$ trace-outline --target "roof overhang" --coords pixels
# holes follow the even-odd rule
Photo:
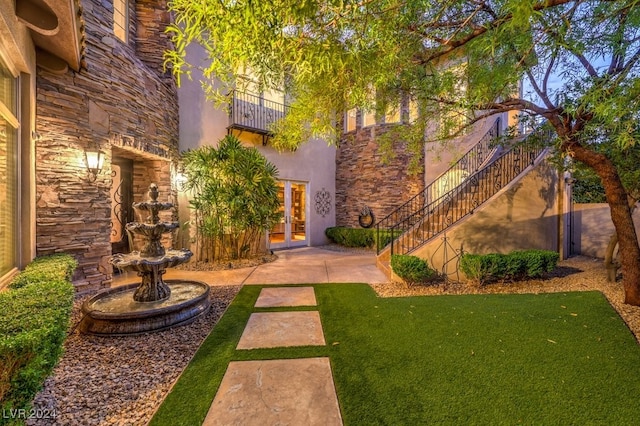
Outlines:
[[[80,70],[82,59],[84,39],[80,5],[77,0],[15,0],[15,13],[18,20],[30,29],[32,39],[36,47],[36,63],[43,68],[56,73],[65,73],[69,67],[76,71]]]

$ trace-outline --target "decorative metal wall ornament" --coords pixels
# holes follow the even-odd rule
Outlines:
[[[430,259],[430,264],[434,266],[436,255],[442,250],[442,268],[439,272],[440,276],[444,278],[445,282],[460,282],[459,266],[461,257],[464,254],[463,245],[461,244],[459,249],[455,249],[448,240],[446,232],[445,231],[441,239],[441,243],[434,251]],[[453,264],[452,269],[447,265]],[[448,272],[449,268],[453,271]]]
[[[374,225],[375,221],[375,217],[372,211],[369,207],[365,205],[360,212],[358,219],[358,221],[361,227],[365,228],[369,228]]]
[[[331,211],[331,201],[332,201],[330,192],[326,191],[323,186],[322,190],[316,192],[314,196],[315,208],[316,213],[324,217]]]

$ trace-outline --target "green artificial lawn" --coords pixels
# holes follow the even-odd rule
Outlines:
[[[327,346],[249,350],[234,350],[251,312],[294,310],[313,310],[317,307],[260,309],[253,307],[262,286],[245,286],[201,347],[152,420],[151,425],[200,425],[207,413],[229,361],[326,356],[330,359],[344,425],[491,424],[591,424],[616,425],[637,424],[640,418],[640,348],[622,320],[599,292],[586,292],[527,295],[481,295],[387,298],[377,298],[370,286],[357,284],[323,284],[314,286]]]

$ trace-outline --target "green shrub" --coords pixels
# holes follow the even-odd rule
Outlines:
[[[337,244],[347,247],[382,248],[391,242],[391,232],[386,230],[380,231],[380,236],[375,228],[360,228],[338,227],[330,227],[325,230],[325,235],[332,241]]]
[[[376,240],[375,246],[380,250],[392,242],[392,236],[391,231],[385,230],[381,230],[378,236],[378,233],[374,231],[374,237]],[[398,235],[398,231],[396,231],[396,236]]]
[[[70,279],[77,265],[76,261],[69,255],[56,255],[36,259],[10,283],[8,291],[0,292],[0,363],[3,367],[0,371],[0,410],[6,413],[11,409],[26,409],[59,359],[68,330],[74,295],[74,289]],[[0,425],[11,420],[0,418]]]
[[[409,286],[417,283],[423,283],[436,276],[436,272],[428,266],[427,262],[417,256],[407,255],[391,255],[391,268],[396,275],[405,281]]]
[[[335,243],[347,247],[372,247],[375,241],[374,237],[375,229],[339,227],[330,227],[325,230],[325,235]]]
[[[29,284],[39,283],[44,281],[61,280],[71,281],[73,273],[77,265],[76,261],[72,256],[65,254],[56,254],[48,256],[40,257],[33,260],[20,274],[15,277],[9,285],[9,288],[17,289]]]
[[[493,253],[484,255],[468,254],[463,255],[460,262],[460,267],[462,271],[468,278],[481,284],[487,282],[499,280],[517,280],[540,277],[544,272],[550,272],[556,267],[559,257],[558,253],[544,250],[525,250],[523,251],[517,251],[507,254],[497,254]]]

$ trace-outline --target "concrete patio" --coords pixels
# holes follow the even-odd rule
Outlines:
[[[181,279],[201,281],[213,286],[220,285],[283,284],[328,283],[379,283],[387,281],[386,277],[376,266],[375,252],[340,252],[314,247],[304,247],[292,249],[275,251],[278,257],[275,261],[257,266],[244,268],[214,271],[192,271],[169,269],[163,277],[167,279]],[[133,271],[114,277],[113,286],[139,282],[139,278]]]

